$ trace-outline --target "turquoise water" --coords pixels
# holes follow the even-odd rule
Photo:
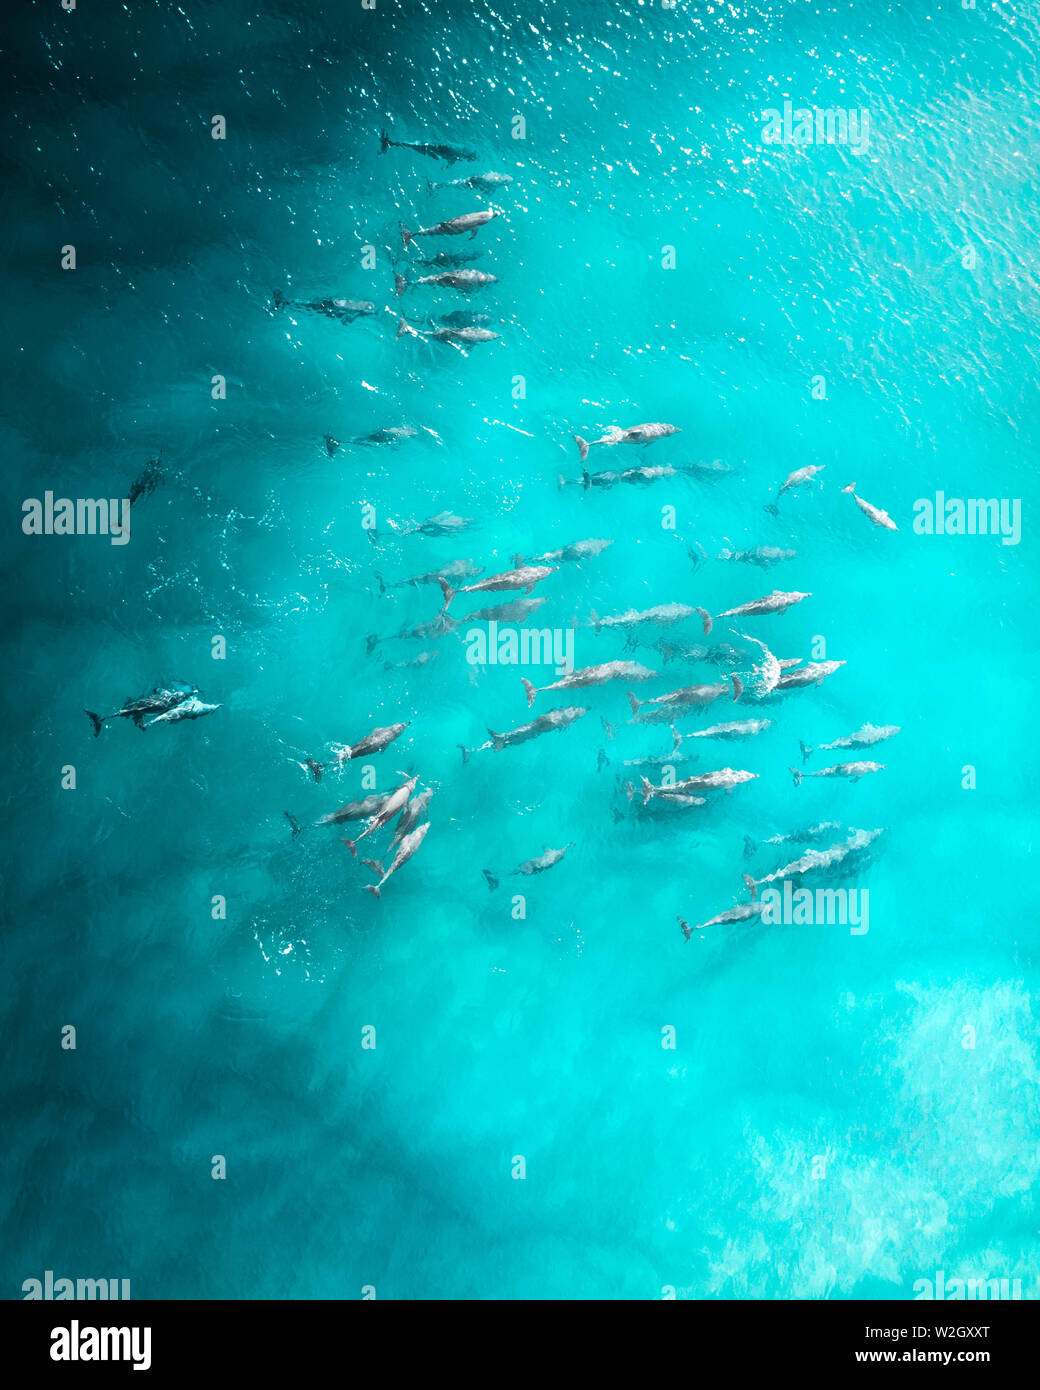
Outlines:
[[[908,1298],[921,1277],[1017,1278],[1037,1297],[1038,1073],[1032,856],[1037,373],[1036,6],[808,5],[408,4],[148,5],[101,14],[37,3],[12,22],[19,55],[7,144],[5,672],[10,866],[5,887],[6,1297],[43,1272],[130,1279],[134,1298],[491,1298]],[[615,541],[600,558],[549,576],[537,625],[576,629],[575,664],[658,655],[584,626],[588,616],[676,601],[719,612],[781,587],[813,595],[786,613],[743,622],[781,657],[808,657],[817,638],[843,667],[823,684],[762,706],[717,704],[679,727],[767,715],[774,727],[748,744],[694,744],[698,768],[747,767],[759,779],[703,806],[643,817],[619,788],[623,759],[668,751],[668,727],[630,727],[623,681],[535,703],[589,707],[573,729],[464,763],[457,749],[529,719],[518,668],[470,668],[458,639],[365,645],[439,611],[436,589],[378,587],[465,557],[487,571],[588,536]],[[742,872],[767,873],[792,855],[744,857],[744,843],[824,820],[888,831],[852,886],[870,891],[870,931],[741,923],[680,935],[744,898]],[[427,841],[375,901],[334,829],[291,838],[284,810],[310,821],[363,792],[359,764],[315,786],[296,761],[400,719],[410,728],[370,764],[382,790],[413,769],[434,790]],[[416,255],[475,250],[500,281],[464,302],[451,290],[391,291],[399,231],[488,205],[504,211],[473,240],[419,241]],[[120,496],[160,450],[165,483],[134,507],[131,543],[19,533],[23,498]],[[683,430],[645,450],[594,448],[592,469],[721,460],[732,472],[582,492],[572,434],[664,420]],[[870,148],[763,146],[761,111],[784,102],[866,109]],[[1022,499],[1022,540],[914,534],[913,504],[935,495]],[[800,740],[823,743],[868,723],[901,725],[875,777],[791,783]],[[85,716],[176,678],[223,707],[209,718],[141,733],[119,720],[94,740]],[[393,335],[400,306],[413,322],[463,306],[491,314],[501,338],[470,352]],[[273,289],[297,299],[372,299],[381,313],[351,323],[271,307]],[[388,526],[448,509],[479,524],[456,538],[401,537]],[[395,138],[472,147],[480,160],[447,166],[378,142],[384,125]],[[482,877],[574,841],[560,865],[490,893]],[[686,555],[777,544],[799,554],[772,571]],[[492,169],[515,177],[501,195],[428,191],[425,183]],[[641,696],[720,676],[715,666],[658,665]],[[324,447],[405,422],[426,431],[394,448]],[[789,471],[823,463],[817,485],[764,510]],[[875,529],[840,488],[852,482],[900,528]],[[383,669],[436,646],[440,659],[420,669]],[[696,620],[667,637],[702,641]]]

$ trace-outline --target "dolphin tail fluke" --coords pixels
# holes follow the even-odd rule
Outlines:
[[[295,816],[287,810],[283,813],[291,825],[292,837],[294,839],[302,832],[303,828]]]
[[[627,692],[627,697],[634,716],[638,716],[639,711],[641,707],[641,703],[632,692]]]
[[[527,695],[527,699],[529,708],[533,705],[536,694],[536,690],[531,682],[525,678],[521,678]]]
[[[699,607],[695,610],[701,618],[703,631],[704,635],[709,635],[712,629],[713,620],[710,614],[704,609]]]
[[[813,752],[812,746],[808,746],[803,742],[801,740],[799,744],[803,761],[803,766]]]
[[[744,856],[748,858],[753,856],[757,849],[755,841],[749,836],[744,835]]]
[[[601,723],[607,735],[608,739],[613,740],[616,733],[616,726],[605,718],[606,717],[601,716]]]
[[[595,610],[590,610],[590,616],[595,633],[599,635],[602,625],[598,615]]]
[[[635,787],[631,781],[626,781],[624,784],[624,788],[627,800],[631,802],[635,795]]]
[[[558,474],[557,479],[558,490],[562,490],[566,485],[566,480],[562,474]]]
[[[764,510],[775,517],[779,515],[779,511],[778,506],[774,503],[768,503],[764,505]]]
[[[364,885],[364,890],[373,894],[377,899],[381,899],[381,893],[378,885]]]
[[[582,482],[583,490],[587,491],[592,485],[591,475],[589,474],[588,470],[583,468],[582,471]]]
[[[99,736],[105,720],[97,714],[88,710],[84,710],[91,721],[94,731],[94,737]]]
[[[790,768],[793,778],[795,787],[800,785],[803,778],[803,774],[801,770],[794,768]]]
[[[731,679],[733,687],[733,701],[735,702],[739,700],[744,691],[744,685],[737,674],[732,674]]]
[[[462,755],[462,760],[464,765],[467,763],[470,755],[470,751],[465,745],[456,745],[460,748]]]
[[[644,807],[654,794],[655,789],[649,779],[642,777],[641,780],[643,802]]]
[[[685,940],[689,941],[692,935],[691,930],[687,922],[680,917],[676,917],[681,929]]]
[[[393,143],[384,128],[380,134],[381,153],[385,153]]]
[[[598,752],[597,761],[597,772],[601,771],[604,766],[609,766],[610,760],[605,750],[601,748]]]
[[[488,870],[484,869],[482,872],[488,884],[489,890],[493,891],[499,886],[499,879]]]
[[[673,737],[673,753],[678,752],[682,742],[683,737],[674,726],[669,726]]]
[[[356,861],[357,855],[356,841],[355,842],[347,838],[341,838],[341,842],[347,845],[353,857]]]
[[[381,879],[385,876],[385,871],[382,865],[379,861],[372,859],[366,859],[361,863],[370,869]]]
[[[756,882],[751,875],[745,873],[742,876],[744,883],[751,896],[751,900],[755,902],[757,895],[757,886]]]
[[[288,303],[286,296],[276,288],[272,293],[272,299],[275,311],[278,311]]]
[[[395,289],[395,296],[401,296],[407,287],[407,280],[396,271],[394,275]],[[400,336],[400,326],[397,334]]]
[[[853,482],[846,486],[841,489],[842,493],[854,493],[856,484]]]
[[[370,655],[377,645],[379,641],[378,634],[369,634],[366,639],[366,654]]]
[[[395,337],[399,339],[412,331],[406,321],[402,314],[399,318]]]
[[[401,234],[404,247],[407,248],[413,240],[413,234],[402,222],[401,227]]]
[[[374,574],[379,586],[379,592],[381,595],[386,593],[387,587],[380,573],[375,571]]]
[[[574,440],[577,445],[581,462],[584,463],[588,455],[589,449],[589,445],[585,439],[577,435],[573,435]]]
[[[453,588],[442,578],[439,582],[444,599],[443,611],[447,610],[456,595],[456,590]]]
[[[505,739],[503,735],[494,731],[489,728],[487,731],[488,735],[492,742],[494,751],[501,751],[505,746]]]
[[[320,781],[323,768],[322,765],[312,758],[307,758],[305,764],[307,768],[313,776],[316,783]]]
[[[435,190],[436,192],[437,184],[433,180],[427,179],[427,188],[428,192],[432,194]]]

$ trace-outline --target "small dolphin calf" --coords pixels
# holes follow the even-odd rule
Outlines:
[[[407,803],[418,780],[417,776],[412,776],[387,797],[384,803],[371,819],[363,832],[354,840],[345,838],[341,841],[347,845],[356,860],[357,854],[356,847],[360,840],[379,829],[397,814]]]
[[[525,678],[521,678],[526,691],[529,707],[533,704],[536,694],[553,690],[567,690],[602,684],[616,679],[645,680],[654,678],[658,674],[634,662],[616,660],[570,672],[546,687],[536,688]]]
[[[430,537],[440,537],[453,535],[470,528],[476,524],[474,520],[460,517],[447,510],[422,522],[401,524],[392,520],[388,522],[389,527],[403,536],[418,534]]]
[[[679,471],[671,465],[637,466],[623,471],[605,471],[593,474],[583,468],[581,480],[566,480],[562,475],[558,475],[558,485],[561,489],[569,485],[581,485],[584,491],[597,487],[608,489],[619,483],[628,483],[645,485],[661,479],[679,476]]]
[[[719,618],[737,616],[760,616],[783,612],[788,608],[813,595],[796,591],[788,592],[774,590],[768,595],[723,612],[714,619],[703,609],[697,610],[701,617],[705,635],[711,633],[713,622]]]
[[[758,778],[759,774],[726,768],[701,774],[697,774],[668,786],[655,787],[647,778],[641,779],[644,806],[652,797],[673,794],[693,794],[699,791],[724,790],[729,791],[739,785]]]
[[[365,891],[372,893],[378,900],[381,896],[381,888],[392,875],[418,851],[430,827],[430,822],[426,821],[407,834],[400,842],[395,856],[389,869],[384,871],[379,861],[362,861],[381,877],[376,885],[365,885]]]
[[[380,152],[384,153],[392,147],[407,148],[430,158],[451,163],[459,161],[474,161],[477,157],[475,152],[447,145],[398,141],[390,138],[384,129],[380,135],[381,148]]]
[[[732,676],[731,683],[711,684],[697,684],[664,694],[642,703],[629,691],[628,697],[634,716],[630,723],[669,723],[692,708],[705,706],[732,692],[732,699],[736,701],[742,692],[743,687],[738,677]]]
[[[99,735],[104,723],[119,718],[128,718],[139,728],[143,729],[146,715],[166,712],[198,694],[198,689],[179,682],[172,682],[169,687],[155,687],[149,694],[127,701],[120,709],[102,717],[90,710],[84,710],[93,725],[95,738]]]
[[[763,732],[771,726],[771,720],[750,719],[751,720],[722,723],[703,730],[691,732],[681,737],[687,738],[696,738],[734,740],[755,736]]]
[[[882,509],[878,508],[859,496],[855,492],[855,482],[841,489],[843,493],[851,493],[858,506],[875,525],[887,529],[898,530],[897,526],[888,513]]]
[[[459,235],[469,232],[474,238],[479,228],[501,214],[496,210],[489,208],[443,221],[427,228],[421,228],[412,232],[402,223],[401,230],[403,243],[406,248],[417,236],[450,236]]]
[[[498,282],[498,277],[489,273],[472,269],[443,270],[436,274],[422,277],[414,281],[408,281],[399,274],[395,274],[395,295],[400,296],[407,288],[422,285],[451,288],[467,292]],[[476,331],[470,327],[466,328],[451,329],[456,334]],[[436,329],[429,336],[438,337]],[[398,338],[402,334],[399,325]],[[470,340],[486,340],[482,338]]]
[[[525,862],[516,869],[510,872],[510,876],[521,875],[531,875],[544,872],[560,861],[575,842],[570,843],[559,849],[546,848],[542,855]],[[491,891],[499,887],[499,878],[486,869],[482,871]]]
[[[527,724],[511,731],[499,734],[488,728],[489,740],[473,751],[460,744],[464,764],[472,753],[492,749],[497,752],[507,747],[518,745],[546,733],[566,728],[588,713],[587,707],[565,707],[549,711]]]
[[[799,786],[806,777],[836,778],[846,778],[854,783],[867,774],[884,770],[886,766],[872,761],[860,761],[839,764],[812,772],[805,772],[800,769],[791,768],[795,786]]]
[[[573,436],[579,451],[580,460],[584,463],[592,446],[599,445],[615,446],[624,443],[647,445],[657,439],[670,436],[682,431],[672,424],[654,422],[642,424],[627,428],[611,427],[600,439],[589,442],[578,435]]]
[[[429,192],[448,188],[464,187],[477,191],[490,193],[499,188],[506,187],[514,181],[512,176],[491,171],[484,174],[477,174],[464,178],[449,181],[439,182],[427,181]]]
[[[787,833],[774,835],[761,841],[761,846],[810,843],[825,836],[842,829],[841,823],[833,822],[824,822]],[[745,835],[745,843],[744,852],[746,858],[755,854],[760,846],[750,837]]]
[[[221,704],[205,704],[192,695],[170,708],[146,721],[146,728],[161,722],[170,723],[199,718],[212,713],[221,708]]]
[[[837,739],[829,743],[812,746],[799,742],[804,762],[816,751],[829,751],[841,749],[854,749],[868,747],[897,735],[901,730],[899,726],[874,726],[868,723],[851,735]]]
[[[445,609],[449,606],[458,593],[466,593],[511,590],[523,590],[530,594],[539,582],[555,571],[555,567],[537,566],[520,566],[520,567],[480,580],[473,584],[453,589],[446,581],[441,581]]]

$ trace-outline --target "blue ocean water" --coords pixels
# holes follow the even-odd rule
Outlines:
[[[1038,1076],[1033,837],[1037,372],[1037,7],[910,3],[534,3],[160,4],[106,11],[36,3],[12,18],[7,178],[4,584],[9,872],[5,886],[5,1297],[42,1272],[131,1279],[133,1298],[506,1298],[908,1298],[922,1277],[1018,1278],[1037,1297]],[[720,676],[587,627],[588,616],[676,601],[718,613],[780,587],[812,594],[783,615],[743,620],[779,656],[845,661],[824,684],[767,703],[716,704],[678,727],[766,715],[774,726],[749,744],[697,744],[698,768],[747,767],[758,779],[700,807],[646,816],[623,795],[624,759],[668,751],[669,728],[631,726],[623,681],[536,702],[589,707],[573,729],[463,763],[459,750],[530,718],[516,667],[471,668],[458,637],[365,644],[437,615],[436,587],[379,587],[465,557],[488,572],[588,536],[615,544],[539,584],[538,625],[575,630],[576,665],[632,658],[662,672],[641,697]],[[824,820],[886,831],[867,870],[871,929],[736,923],[682,937],[675,917],[699,924],[746,898],[741,873],[764,874],[790,858],[744,845]],[[284,810],[311,821],[364,791],[358,762],[315,785],[297,761],[401,719],[410,728],[371,764],[381,791],[413,769],[434,790],[427,841],[375,901],[335,829],[290,837]],[[23,498],[117,496],[158,456],[165,482],[134,507],[131,543],[20,533]],[[644,421],[674,422],[683,432],[644,449],[594,447],[590,469],[721,461],[730,472],[583,491],[573,438]],[[936,494],[1021,500],[1022,540],[915,534],[914,502]],[[868,111],[870,147],[764,145],[761,112],[785,102]],[[215,715],[143,734],[119,720],[94,739],[85,716],[172,678],[197,683]],[[868,723],[901,725],[873,777],[792,784],[800,750]],[[443,248],[500,277],[470,299],[425,286],[394,296],[392,274]],[[394,330],[461,307],[489,313],[502,339],[464,351]],[[503,212],[472,240],[427,240],[406,253],[398,233],[491,204]],[[340,295],[377,304],[354,323],[271,306],[275,289],[300,302]],[[450,510],[479,524],[453,539],[401,535],[389,526]],[[483,878],[573,841],[551,872],[489,891]],[[378,142],[384,126],[396,140],[451,142],[480,156],[451,166]],[[713,557],[762,544],[795,549],[797,558],[768,572]],[[515,179],[496,196],[426,186],[489,168]],[[324,446],[404,423],[421,431],[397,447]],[[791,470],[824,464],[816,484],[764,510]],[[899,525],[876,529],[841,489],[851,483]],[[430,666],[384,669],[436,647]],[[696,619],[667,637],[702,642]]]

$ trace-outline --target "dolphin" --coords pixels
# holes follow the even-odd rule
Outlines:
[[[292,301],[276,289],[272,297],[276,311],[286,307],[304,310],[339,320],[344,323],[351,323],[359,317],[373,315],[376,311],[376,304],[371,301],[360,301],[343,298],[327,298],[308,302]]]
[[[800,858],[757,880],[745,873],[742,878],[753,899],[757,896],[758,887],[777,880],[800,879],[811,874],[835,869],[849,859],[858,855],[883,833],[883,829],[853,831],[845,843],[835,845],[824,851],[809,850]]]
[[[367,819],[378,813],[390,795],[373,793],[363,798],[350,802],[307,826],[301,825],[297,818],[288,811],[283,812],[292,827],[292,835],[295,839],[305,829],[339,824],[352,820]]]
[[[408,425],[379,428],[367,435],[354,438],[352,442],[356,445],[366,445],[397,444],[406,439],[417,437],[420,430]]]
[[[761,841],[761,846],[810,843],[842,828],[841,823],[835,822],[824,822],[814,824],[808,827],[785,833],[774,835]],[[750,837],[745,835],[745,843],[744,852],[746,858],[755,854],[760,846]]]
[[[220,704],[206,704],[197,699],[196,695],[191,695],[186,699],[174,705],[170,708],[146,721],[145,727],[150,727],[160,722],[171,723],[199,718],[212,713],[222,707]]]
[[[437,287],[452,288],[466,293],[498,281],[498,277],[490,273],[473,269],[443,270],[433,275],[425,276],[411,282],[395,272],[395,295],[400,296],[407,288],[421,285],[432,285]],[[457,333],[473,332],[472,329],[461,328],[452,330]],[[468,341],[481,341],[485,338],[470,339]],[[401,336],[400,325],[397,337]],[[437,336],[435,332],[429,336]]]
[[[409,721],[388,726],[376,728],[354,745],[344,744],[333,745],[333,757],[328,763],[320,763],[309,757],[302,766],[310,770],[316,782],[320,780],[322,771],[329,767],[339,767],[355,758],[371,755],[382,751],[402,733],[410,725]]]
[[[99,735],[104,723],[119,718],[128,718],[139,728],[143,729],[145,715],[164,713],[198,694],[198,689],[179,682],[173,682],[167,687],[156,687],[148,694],[125,702],[121,708],[103,717],[89,710],[84,710],[93,725],[95,738]]]
[[[824,469],[827,465],[810,465],[795,470],[789,474],[779,488],[777,495],[777,500],[788,491],[792,491],[811,481],[816,474]],[[765,509],[775,515],[779,513],[776,503],[767,504]]]
[[[363,861],[365,865],[381,876],[379,882],[374,885],[366,885],[364,890],[373,894],[378,900],[381,896],[381,888],[392,875],[418,851],[430,827],[431,822],[427,821],[419,825],[402,839],[389,869],[384,871],[380,862],[375,860]]]
[[[552,867],[564,857],[569,849],[573,847],[574,841],[559,849],[546,848],[542,855],[527,861],[514,870],[510,872],[511,876],[520,875],[531,875],[541,873]],[[499,879],[490,871],[486,869],[482,871],[491,891],[498,887]]]
[[[501,340],[501,335],[483,327],[475,326],[453,326],[445,325],[426,332],[414,329],[402,316],[398,320],[397,339],[407,334],[412,336],[450,344],[474,345],[478,343]]]
[[[762,616],[774,613],[784,612],[788,608],[813,595],[796,591],[788,592],[774,590],[769,595],[725,611],[714,618],[703,609],[697,610],[702,619],[704,635],[711,633],[713,622],[719,618],[738,616]]]
[[[758,778],[759,774],[727,768],[701,774],[697,774],[668,786],[655,787],[646,777],[641,779],[644,806],[652,797],[673,794],[694,794],[699,791],[723,790],[730,791],[736,786]]]
[[[739,904],[718,914],[704,923],[696,924],[693,929],[699,931],[711,926],[728,924],[748,920],[752,917],[760,915],[764,906],[759,900],[746,903]],[[682,918],[678,918],[681,927],[686,941],[690,940],[692,934],[688,925]]]
[[[441,611],[433,619],[408,628],[404,628],[394,635],[399,640],[419,640],[423,641],[448,635],[454,631],[458,625],[449,615]],[[366,640],[366,651],[370,654],[379,644],[382,639],[376,634],[370,634]]]
[[[501,214],[493,209],[489,208],[443,221],[427,228],[421,228],[413,232],[402,224],[401,229],[403,243],[406,248],[417,236],[453,236],[471,232],[471,237],[475,237],[480,227]]]
[[[444,581],[475,577],[483,573],[483,567],[477,567],[469,560],[458,560],[436,570],[402,579],[389,586],[394,588],[424,584],[440,584]],[[380,593],[386,592],[387,586],[377,571],[375,576],[380,586]]]
[[[673,787],[663,787],[657,790],[657,799],[665,808],[672,807],[699,807],[707,804],[706,798],[683,790],[681,784],[677,784]],[[636,795],[636,789],[630,781],[625,781],[624,788],[627,800],[631,803]],[[644,797],[643,810],[646,810],[646,800]]]
[[[855,481],[842,489],[842,493],[851,493],[855,501],[859,507],[875,525],[887,529],[898,530],[897,526],[888,513],[882,509],[876,507],[855,493]]]
[[[682,737],[686,738],[698,738],[732,740],[755,736],[763,732],[771,726],[771,720],[750,719],[750,720],[721,723],[702,730],[691,732]]]
[[[474,161],[477,157],[475,152],[448,145],[400,141],[391,139],[386,131],[382,130],[380,136],[380,152],[385,153],[392,147],[406,148],[436,160],[442,160],[449,163],[460,161]]]
[[[594,610],[590,614],[590,624],[598,635],[603,628],[624,630],[643,625],[670,626],[687,620],[704,610],[673,602],[655,606],[643,611],[631,609],[617,616],[599,617]]]
[[[789,549],[783,549],[773,546],[760,545],[749,550],[736,551],[724,549],[718,553],[717,559],[750,564],[763,568],[796,558],[797,551]]]
[[[567,690],[602,684],[616,679],[645,680],[654,678],[658,674],[636,663],[617,660],[569,672],[546,687],[536,688],[525,678],[520,678],[526,690],[529,708],[533,703],[537,693],[554,690]]]
[[[406,805],[419,777],[413,775],[388,796],[384,804],[373,816],[363,832],[354,841],[344,837],[342,841],[350,849],[352,856],[356,859],[358,842],[383,826]]]
[[[453,588],[445,581],[441,580],[441,587],[444,598],[444,608],[448,607],[458,593],[467,593],[510,590],[524,590],[529,595],[538,583],[555,571],[555,567],[537,566],[523,566],[480,580],[470,585]]]
[[[529,723],[513,730],[501,733],[488,729],[489,741],[472,750],[460,745],[464,764],[472,753],[492,749],[497,752],[507,747],[515,746],[546,733],[566,728],[588,713],[588,708],[571,706],[553,709],[538,717]]]
[[[426,788],[417,796],[411,798],[402,811],[390,847],[391,854],[401,842],[428,813],[427,809],[433,794],[432,788]]]
[[[505,187],[513,182],[513,176],[492,171],[482,174],[475,174],[464,178],[448,181],[439,182],[427,181],[429,191],[433,192],[438,190],[450,188],[465,187],[475,191],[491,193],[500,188]]]
[[[812,772],[805,772],[800,769],[791,768],[795,786],[799,786],[806,777],[836,778],[846,778],[854,783],[867,774],[884,770],[886,766],[872,761],[858,761],[838,764]]]
[[[579,562],[589,558],[594,558],[615,542],[611,539],[590,539],[577,542],[537,557],[532,562],[536,564],[551,564],[558,565],[568,562]],[[514,563],[522,563],[522,557],[516,555]]]
[[[835,672],[847,662],[843,660],[807,664],[797,669],[787,671],[780,676],[775,689],[777,693],[800,688],[813,684],[819,685],[828,676]]]
[[[431,663],[439,658],[441,652],[435,651],[425,651],[415,657],[397,662],[384,662],[384,671],[419,668]]]
[[[513,600],[507,603],[481,609],[467,615],[459,622],[481,621],[505,623],[521,623],[547,601],[545,597],[523,598]]]
[[[429,537],[438,537],[451,536],[476,525],[475,519],[460,517],[446,510],[421,522],[404,524],[393,521],[388,522],[389,527],[402,536],[419,534]]]
[[[674,425],[663,423],[646,423],[627,428],[611,427],[600,439],[589,442],[578,435],[573,436],[579,451],[580,461],[584,463],[592,446],[599,445],[615,446],[624,443],[647,445],[657,439],[670,436],[682,431]]]
[[[804,764],[814,751],[829,751],[841,749],[854,749],[868,747],[897,735],[901,730],[899,726],[874,726],[868,723],[852,734],[815,747],[799,742]]]
[[[732,700],[736,701],[742,692],[743,687],[738,677],[733,675],[730,683],[713,684],[697,684],[674,691],[645,702],[640,701],[629,691],[628,697],[634,718],[629,722],[646,724],[662,722],[667,723],[694,707],[708,705],[733,690]],[[647,714],[639,712],[645,706],[653,706]]]

